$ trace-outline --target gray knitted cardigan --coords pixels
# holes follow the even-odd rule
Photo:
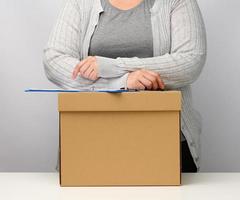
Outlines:
[[[66,0],[62,7],[45,48],[44,47],[43,59],[44,67],[47,78],[52,82],[58,86],[65,89],[78,88],[119,88],[126,85],[127,75],[131,72],[143,68],[159,72],[162,79],[164,81],[166,90],[180,90],[182,94],[181,129],[187,141],[195,163],[199,172],[200,166],[200,139],[202,123],[202,119],[200,113],[193,107],[192,98],[191,85],[199,76],[206,61],[206,55],[207,47],[205,26],[203,20],[199,7],[196,0],[156,0],[151,10],[151,21],[153,32],[154,56],[146,58],[130,57],[126,57],[108,58],[96,55],[99,66],[99,79],[93,81],[79,76],[76,80],[72,80],[71,76],[73,69],[80,61],[88,56],[88,50],[91,36],[98,21],[100,12],[104,12],[100,0]]]

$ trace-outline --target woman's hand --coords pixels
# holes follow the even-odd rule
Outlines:
[[[98,72],[97,74],[98,65],[95,56],[88,56],[88,57],[81,61],[74,69],[72,75],[72,79],[77,79],[75,78],[79,75],[85,78],[92,80],[97,80],[98,78]]]
[[[160,77],[159,73],[153,71],[142,69],[135,71],[130,73],[128,76],[127,83],[127,87],[130,89],[144,89],[153,90],[164,89],[164,84]]]

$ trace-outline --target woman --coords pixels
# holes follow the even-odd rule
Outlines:
[[[206,60],[206,34],[203,19],[196,0],[67,0],[58,17],[56,25],[52,31],[47,45],[44,51],[44,65],[47,78],[60,87],[65,89],[78,88],[87,88],[91,89],[96,88],[124,88],[154,90],[164,89],[167,90],[180,90],[182,94],[181,129],[182,153],[182,172],[198,172],[200,168],[200,149],[201,115],[192,107],[191,84],[199,77]]]

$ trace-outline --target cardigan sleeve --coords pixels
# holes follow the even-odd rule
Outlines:
[[[44,70],[47,78],[53,83],[58,86],[62,88],[68,89],[75,88],[79,89],[84,88],[113,88],[115,89],[126,88],[126,84],[128,73],[122,73],[121,76],[106,79],[101,77],[96,80],[90,80],[83,77],[79,76],[74,80],[71,79],[72,72],[75,67],[80,61],[80,57],[79,52],[81,45],[81,41],[80,37],[81,31],[81,25],[80,8],[78,2],[75,0],[67,0],[62,6],[58,15],[56,23],[51,32],[46,46],[44,47],[43,54],[43,60]]]
[[[155,71],[159,73],[164,83],[166,89],[177,88],[185,86],[192,83],[197,79],[201,72],[206,60],[206,56],[207,46],[205,26],[203,20],[202,15],[196,0],[173,0],[174,2],[172,6],[171,13],[171,48],[170,52],[160,56],[144,58],[132,57],[129,58],[125,57],[118,57],[115,59],[97,56],[97,58],[101,64],[99,66],[99,77],[114,77],[122,75],[122,74],[140,69],[146,69]]]

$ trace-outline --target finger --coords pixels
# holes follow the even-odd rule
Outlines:
[[[83,73],[83,75],[85,78],[89,78],[89,74],[90,75],[92,71],[94,71],[93,65],[91,64],[89,68]]]
[[[96,72],[94,71],[93,70],[89,76],[90,79],[92,80],[96,80],[98,78]]]
[[[87,60],[85,59],[83,60],[77,64],[77,65],[74,69],[72,74],[72,78],[75,79],[78,74],[81,67]]]
[[[89,56],[83,60],[79,63],[78,64],[75,68],[73,72],[73,78],[76,78],[77,75],[79,75],[79,73],[82,67],[88,62],[89,62],[94,59],[92,56]]]
[[[89,75],[89,79],[94,80],[94,78],[95,74],[94,76],[94,71],[92,71]]]
[[[139,81],[137,81],[136,88],[133,89],[136,89],[145,90],[145,85],[143,84]]]
[[[152,88],[153,90],[157,90],[159,87],[158,82],[156,76],[152,75],[151,73],[145,72],[143,75],[144,77],[148,79],[148,80],[152,82]]]
[[[148,73],[151,74],[156,77],[158,85],[158,86],[160,89],[164,89],[164,85],[160,77],[160,74],[158,72],[150,71],[152,70],[147,70]]]
[[[165,87],[164,83],[161,78],[160,76],[161,75],[157,76],[157,79],[161,89],[163,90]]]
[[[143,76],[142,76],[137,80],[140,82],[148,89],[150,90],[152,87],[152,82],[148,80],[148,79]]]
[[[87,59],[83,59],[85,60],[80,61],[76,66],[73,71],[72,75],[72,79],[75,79],[77,76],[82,65],[86,62],[87,62]]]
[[[153,75],[157,78],[157,83],[158,81],[159,88],[164,89],[165,86],[161,78],[159,73],[148,70],[147,72]]]
[[[81,76],[84,76],[84,74],[88,69],[91,65],[92,63],[92,61],[88,61],[84,63],[81,67],[79,71]]]

